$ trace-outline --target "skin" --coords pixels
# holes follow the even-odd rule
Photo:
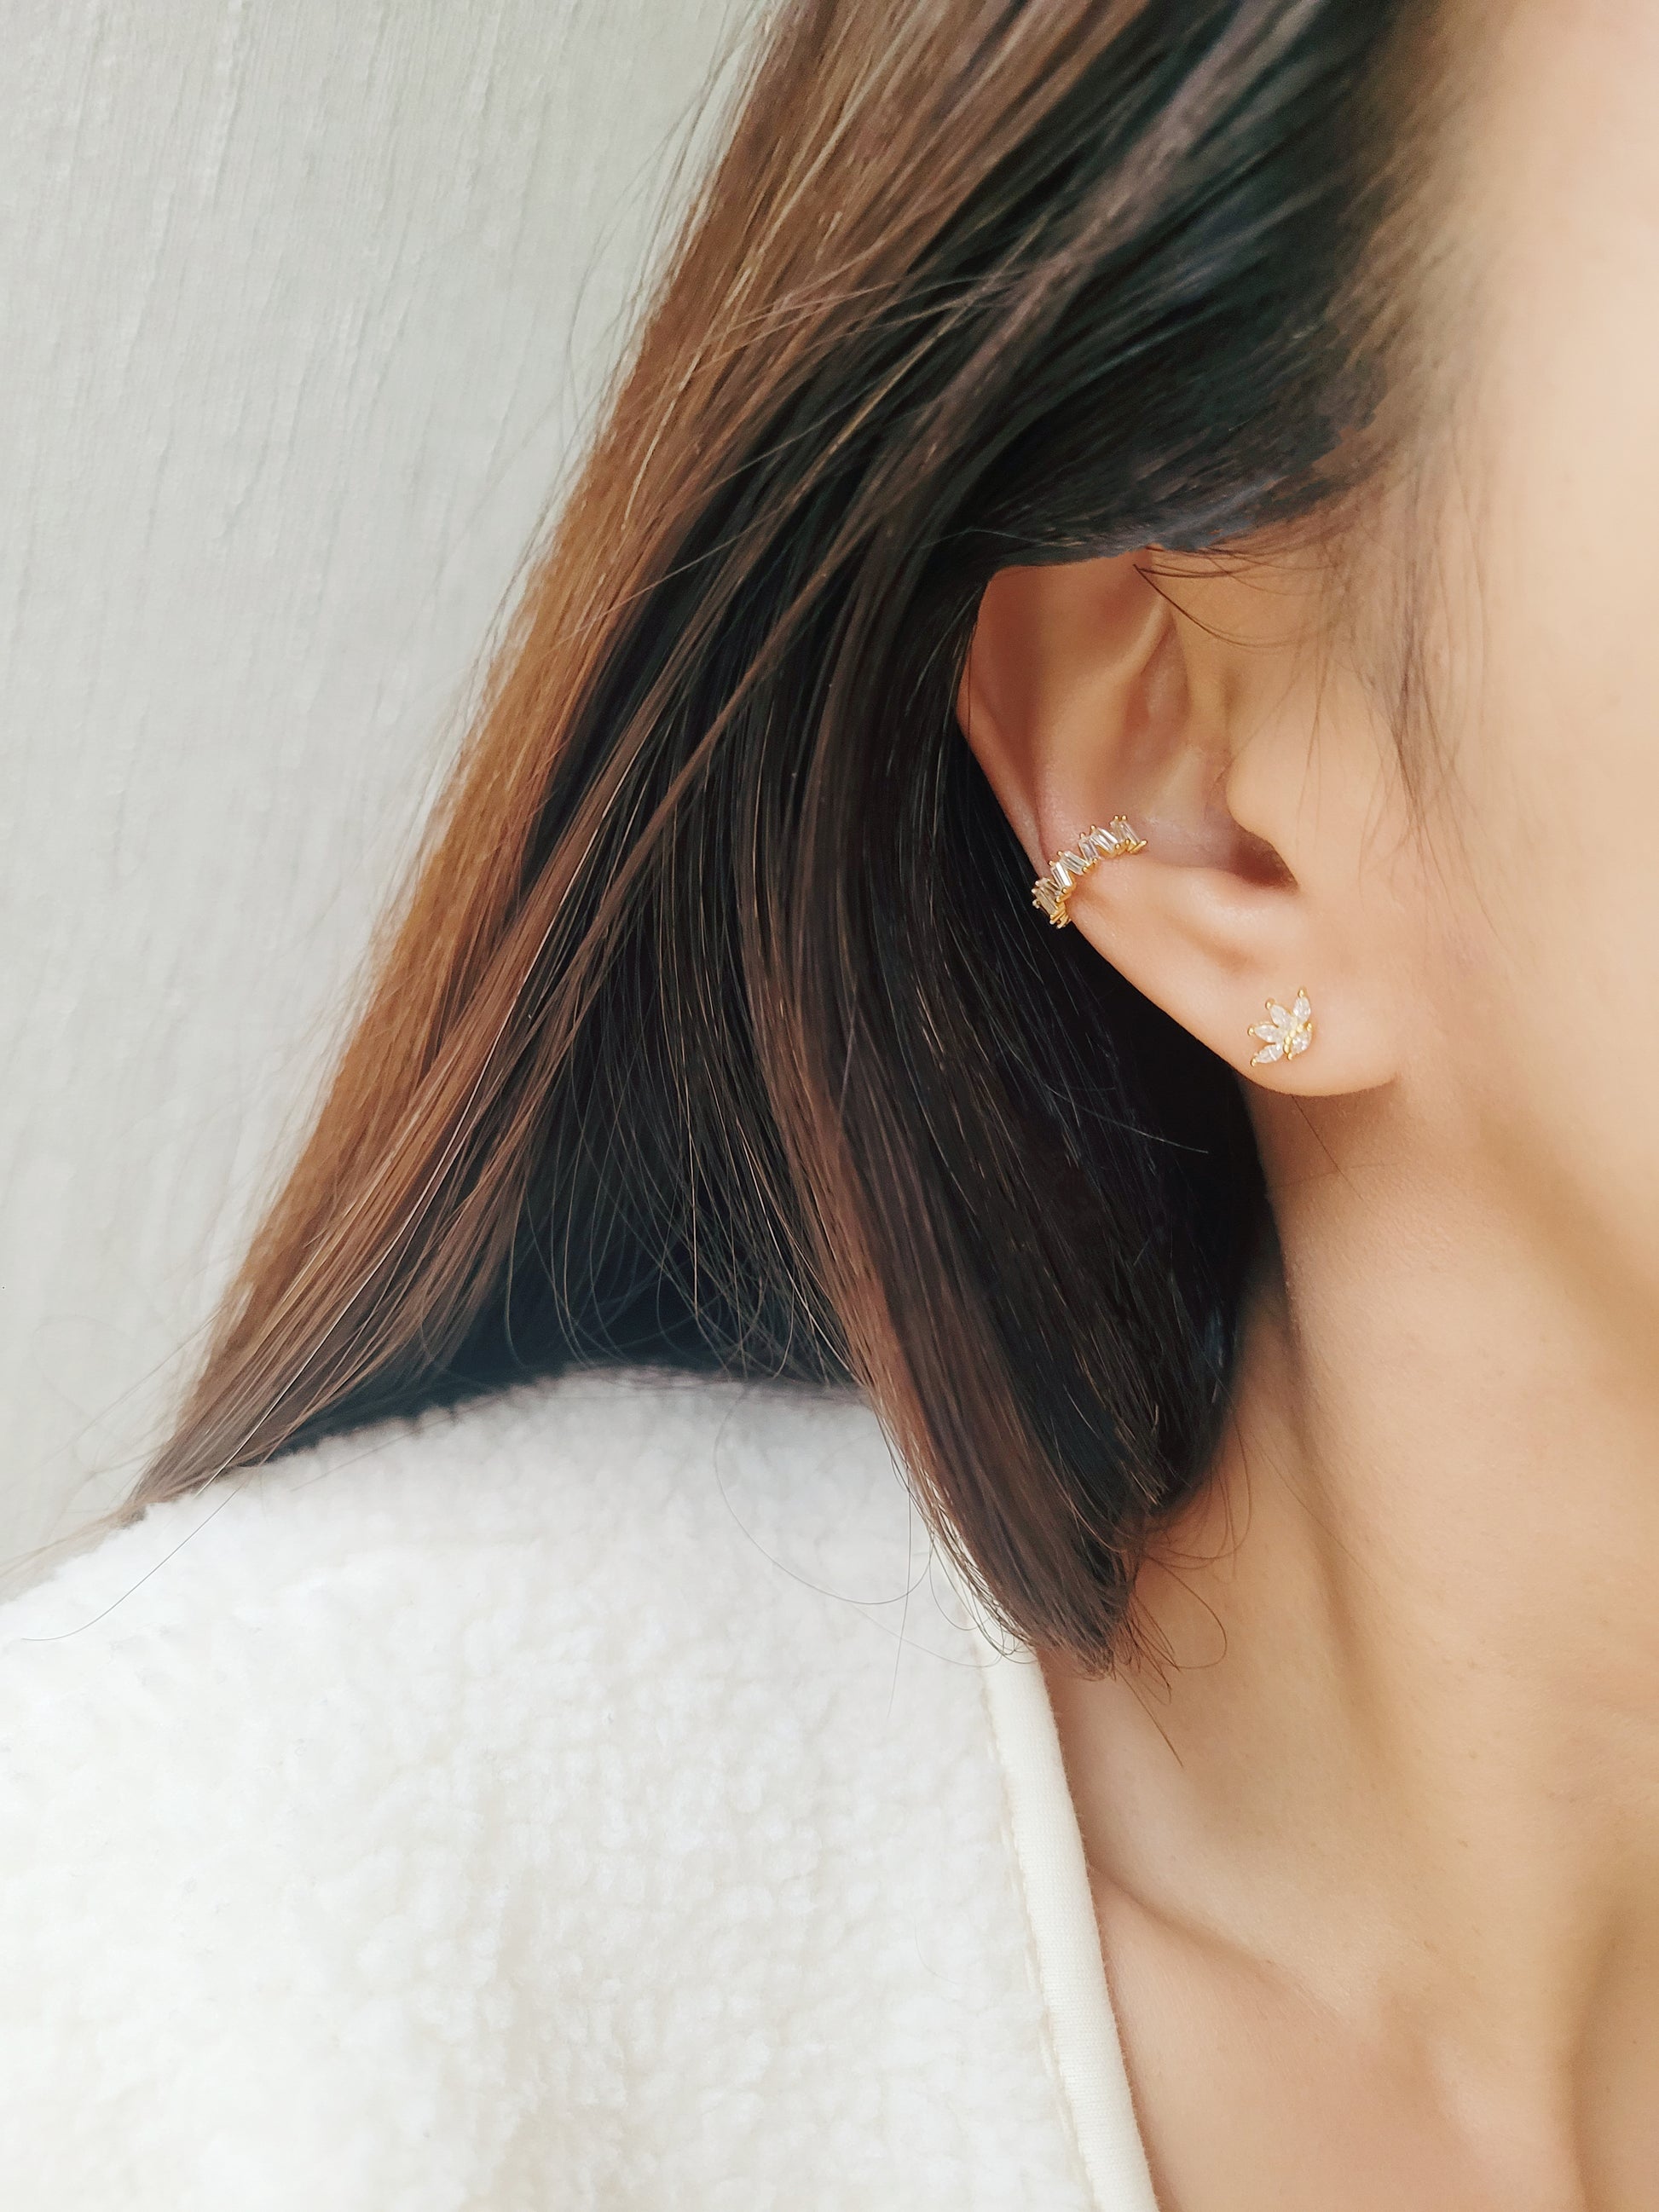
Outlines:
[[[1005,571],[987,593],[960,704],[963,728],[1037,871],[1085,823],[1127,812],[1149,850],[1096,869],[1073,896],[1074,926],[1136,985],[1240,1070],[1268,1171],[1279,1243],[1253,1294],[1233,1428],[1212,1478],[1139,1577],[1139,1620],[1163,1656],[1090,1680],[1042,1655],[1096,1895],[1103,1956],[1161,2203],[1170,2212],[1650,2212],[1659,2204],[1659,13],[1648,0],[1515,0],[1489,20],[1449,230],[1480,280],[1480,313],[1420,500],[1393,508],[1434,580],[1425,615],[1437,745],[1413,794],[1377,689],[1331,639],[1322,552],[1230,573],[1191,558]],[[1254,1069],[1249,1024],[1305,983],[1318,1027],[1305,1057]]]

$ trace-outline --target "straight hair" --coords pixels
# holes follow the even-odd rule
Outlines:
[[[957,729],[953,709],[980,593],[1004,565],[1238,545],[1331,512],[1380,471],[1401,293],[1378,258],[1415,175],[1407,63],[1430,11],[1407,0],[785,0],[642,324],[584,466],[530,574],[455,772],[376,947],[368,989],[313,1125],[220,1310],[176,1420],[126,1513],[341,1431],[582,1364],[709,1370],[860,1389],[879,1413],[936,1537],[1008,1629],[1097,1668],[1120,1656],[1136,1567],[1160,1522],[1202,1481],[1225,1416],[1243,1291],[1269,1231],[1261,1174],[1237,1077],[1088,949],[1033,913],[1028,864]]]

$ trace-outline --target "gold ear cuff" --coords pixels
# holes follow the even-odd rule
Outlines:
[[[1115,816],[1107,830],[1091,826],[1082,833],[1075,848],[1063,850],[1052,863],[1048,872],[1032,884],[1032,904],[1046,914],[1052,926],[1063,928],[1070,922],[1067,899],[1074,884],[1102,860],[1125,857],[1145,851],[1146,846],[1125,817]]]

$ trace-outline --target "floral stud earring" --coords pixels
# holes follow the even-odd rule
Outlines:
[[[1262,1042],[1262,1048],[1252,1056],[1251,1066],[1260,1066],[1300,1055],[1310,1048],[1315,1036],[1311,1005],[1304,988],[1299,989],[1290,1010],[1270,998],[1265,1002],[1268,1020],[1252,1026],[1249,1034]]]

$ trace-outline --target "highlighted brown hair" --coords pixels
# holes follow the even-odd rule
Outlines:
[[[380,951],[373,984],[303,1150],[227,1299],[177,1423],[131,1510],[339,1429],[573,1364],[618,1361],[857,1383],[881,1412],[937,1531],[1012,1627],[1092,1662],[1109,1656],[1148,1533],[1203,1475],[1224,1412],[1242,1288],[1265,1223],[1261,1173],[1234,1077],[1091,952],[1032,914],[1028,866],[954,725],[953,703],[979,593],[1003,564],[1225,544],[1325,510],[1351,487],[1390,364],[1375,255],[1400,197],[1407,6],[1379,0],[787,0],[649,313],[596,444],[526,590],[475,729]]]

